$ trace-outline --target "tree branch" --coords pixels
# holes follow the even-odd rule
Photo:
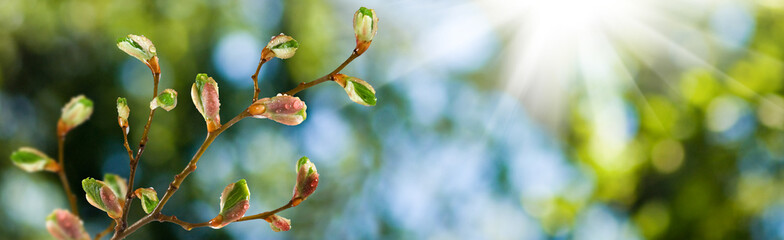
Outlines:
[[[255,102],[258,98],[260,91],[258,84],[258,75],[263,64],[267,61],[264,56],[265,56],[265,51],[267,51],[267,47],[262,51],[259,63],[255,72],[251,77],[253,81],[254,85],[254,94],[251,102]]]
[[[301,83],[296,87],[284,93],[284,94],[292,96],[297,93],[301,91],[321,83],[330,80],[334,80],[333,76],[338,73],[344,68],[351,62],[355,59],[361,55],[357,52],[356,48],[349,57],[339,66],[330,73],[315,80],[309,82],[305,82]]]
[[[76,198],[70,187],[66,173],[64,162],[64,149],[65,135],[61,135],[63,136],[58,136],[58,158],[59,170],[57,173],[62,184],[66,195],[69,201],[72,213],[78,217],[79,217],[78,206]]]
[[[159,220],[163,215],[160,213],[162,209],[171,197],[179,188],[179,187],[188,175],[196,170],[196,164],[202,155],[215,139],[218,136],[224,131],[242,119],[251,115],[245,110],[213,132],[209,132],[205,140],[194,155],[189,163],[179,174],[175,175],[175,179],[169,185],[169,187],[164,195],[159,202],[155,209],[147,215],[143,217],[127,228],[116,231],[112,239],[122,239],[137,230],[141,227],[154,220]]]

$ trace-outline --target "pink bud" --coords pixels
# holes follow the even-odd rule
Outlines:
[[[274,97],[259,99],[249,107],[248,111],[256,118],[268,118],[279,123],[287,125],[298,125],[306,119],[306,111],[307,107],[305,103],[297,97],[285,95],[279,95]]]
[[[90,238],[83,226],[83,222],[69,211],[60,209],[55,209],[47,218],[46,223],[46,227],[52,236],[60,240],[85,240]]]
[[[270,227],[271,227],[273,231],[277,232],[284,231],[289,231],[291,228],[291,224],[289,219],[277,215],[273,215],[265,219],[266,221],[270,223]]]
[[[297,181],[295,185],[292,199],[294,206],[298,205],[301,201],[305,199],[315,191],[318,185],[319,175],[315,166],[307,157],[303,157],[298,161],[297,168]]]

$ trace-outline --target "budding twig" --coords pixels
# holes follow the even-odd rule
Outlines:
[[[193,228],[206,227],[210,226],[210,222],[192,223],[187,222],[179,219],[175,216],[171,216],[160,214],[155,220],[163,222],[170,222],[179,225],[184,229],[188,231],[192,230]],[[266,219],[273,215],[278,213],[289,208],[293,207],[293,201],[291,201],[285,205],[274,210],[265,212],[250,216],[246,216],[234,222],[247,221],[261,219]]]
[[[67,178],[64,162],[64,149],[65,135],[62,135],[57,138],[58,140],[58,159],[59,169],[57,173],[62,184],[66,195],[69,200],[72,214],[79,217],[78,207],[76,198],[75,194],[71,190]]]
[[[128,185],[129,192],[126,193],[122,216],[119,223],[116,227],[115,235],[123,230],[127,227],[127,216],[132,203],[134,181],[135,179],[135,174],[138,163],[147,143],[149,130],[153,119],[156,108],[151,109],[140,141],[138,150],[135,157],[132,156],[132,152],[129,151],[130,163],[130,171]],[[158,85],[160,77],[160,73],[153,72],[154,88],[153,99],[158,96]],[[130,151],[130,147],[127,143],[127,134],[125,134],[125,145]]]
[[[333,76],[338,73],[344,68],[351,62],[355,59],[360,56],[356,48],[352,53],[343,63],[330,73],[315,80],[309,82],[305,82],[301,83],[296,87],[284,93],[284,94],[293,96],[295,94],[301,91],[321,83],[329,80],[333,80]]]
[[[270,51],[266,48],[262,51],[259,63],[255,72],[251,77],[253,81],[254,85],[254,94],[252,100],[254,103],[257,99],[258,101],[258,96],[260,93],[260,89],[258,85],[258,75],[262,66],[267,60],[265,57],[265,51]]]
[[[134,223],[130,226],[122,230],[116,231],[112,239],[122,239],[150,222],[154,220],[163,221],[159,218],[162,218],[161,210],[176,191],[188,175],[196,170],[196,164],[202,155],[215,139],[219,135],[224,131],[239,121],[251,115],[245,110],[223,125],[217,130],[212,132],[208,132],[206,139],[196,152],[191,160],[185,168],[179,174],[175,175],[175,179],[170,183],[166,192],[154,210]]]

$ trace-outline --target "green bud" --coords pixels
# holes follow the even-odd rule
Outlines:
[[[160,107],[165,110],[169,111],[175,108],[177,104],[177,92],[172,89],[166,89],[163,91],[150,102],[150,108],[153,109]]]
[[[255,102],[248,108],[248,112],[255,118],[268,118],[279,123],[287,125],[297,125],[303,122],[307,117],[306,111],[307,107],[304,101],[300,100],[300,98],[286,95],[279,95],[271,98],[266,98],[260,99]]]
[[[356,11],[353,22],[356,40],[357,45],[356,50],[358,54],[362,54],[369,46],[377,32],[378,18],[373,9],[369,9],[362,6],[360,9]]]
[[[117,47],[121,50],[145,63],[154,57],[158,55],[155,47],[149,39],[142,35],[140,36],[131,34],[126,37],[118,39],[117,43]]]
[[[28,172],[35,172],[44,170],[54,172],[59,171],[60,167],[56,162],[45,154],[36,149],[28,147],[22,147],[11,154],[11,159],[14,164],[18,167]]]
[[[91,178],[87,178],[82,181],[82,186],[86,194],[86,198],[89,203],[95,207],[106,212],[111,218],[116,219],[122,216],[122,207],[124,204],[124,196],[118,196],[110,186],[104,182]]]
[[[58,132],[60,136],[64,136],[67,132],[89,119],[93,111],[93,102],[87,98],[83,94],[78,96],[74,97],[62,108],[62,112],[60,120],[58,123]]]
[[[129,107],[128,107],[126,98],[118,97],[117,100],[118,124],[119,122],[120,127],[126,128],[129,126],[128,119],[130,111]]]
[[[159,200],[157,196],[157,192],[152,188],[139,188],[134,191],[135,196],[140,199],[143,210],[148,214],[153,211],[158,204]]]
[[[195,82],[192,86],[191,95],[193,102],[197,109],[203,116],[207,124],[208,131],[211,132],[217,130],[221,125],[219,111],[220,107],[219,92],[217,82],[206,74],[197,74]]]
[[[351,100],[359,104],[367,106],[374,106],[377,100],[375,95],[375,91],[373,87],[368,83],[361,79],[352,77],[342,74],[336,74],[334,78],[336,82],[342,86]]]
[[[291,228],[291,221],[288,219],[277,215],[273,215],[265,219],[266,221],[270,223],[270,226],[273,231],[278,232],[285,231],[289,231]]]
[[[290,36],[285,35],[281,33],[282,34],[272,37],[272,38],[266,47],[268,49],[273,53],[275,57],[282,59],[286,59],[290,58],[294,56],[298,47],[298,42]]]
[[[86,231],[80,218],[74,215],[69,211],[61,209],[55,209],[46,219],[46,227],[49,232],[55,239],[62,240],[89,240],[90,236]]]
[[[212,219],[209,223],[212,228],[218,229],[243,217],[249,206],[249,198],[250,194],[245,178],[238,181],[227,186],[222,193],[220,199],[220,206],[221,210],[218,216]]]

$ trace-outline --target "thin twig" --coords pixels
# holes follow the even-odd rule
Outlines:
[[[63,135],[58,137],[58,159],[59,169],[57,173],[62,184],[66,195],[70,203],[71,212],[78,217],[79,217],[78,207],[76,197],[72,191],[68,182],[64,162],[64,149],[65,135]]]
[[[191,223],[180,220],[175,216],[170,216],[161,214],[157,219],[159,221],[167,222],[171,222],[179,225],[184,229],[188,231],[192,230],[194,228],[210,226],[209,220],[208,222],[196,223]]]
[[[253,81],[254,85],[254,94],[252,99],[252,103],[258,100],[258,96],[260,92],[260,89],[258,85],[258,75],[263,64],[267,61],[264,56],[266,52],[262,51],[258,66],[255,72],[251,77]]]
[[[284,94],[292,96],[297,93],[301,91],[321,83],[329,80],[333,80],[333,76],[338,73],[344,68],[351,62],[355,59],[360,56],[355,49],[349,57],[338,67],[332,71],[332,72],[313,81],[300,83],[297,87],[286,92]]]
[[[94,240],[98,240],[102,238],[104,236],[111,232],[114,228],[116,224],[113,220],[108,227],[106,229],[99,233],[95,235]]]
[[[190,223],[179,219],[175,216],[170,216],[161,214],[155,219],[163,222],[170,222],[179,225],[184,229],[188,231],[192,230],[193,228],[204,227],[210,226],[210,221],[199,223]],[[277,213],[292,207],[293,203],[290,201],[289,203],[277,209],[270,211],[254,215],[241,218],[234,222],[239,222],[260,219],[265,219]]]
[[[127,227],[127,219],[129,211],[132,204],[132,199],[134,183],[136,170],[141,156],[144,151],[148,141],[148,134],[155,113],[155,109],[151,109],[139,144],[139,148],[135,156],[130,158],[130,171],[126,196],[125,197],[125,202],[120,222],[116,227],[115,235],[123,230]],[[160,73],[153,73],[154,87],[153,100],[158,94],[158,85],[160,77]],[[127,145],[127,135],[126,138],[126,147]]]
[[[129,161],[133,161],[134,157],[133,155],[133,151],[130,146],[128,140],[128,128],[127,126],[121,128],[123,133],[124,146],[126,149],[129,156]]]
[[[242,217],[237,222],[253,220],[258,219],[265,219],[277,213],[287,209],[293,207],[293,201],[290,201],[290,202],[283,206],[277,209],[270,211],[254,215]]]

